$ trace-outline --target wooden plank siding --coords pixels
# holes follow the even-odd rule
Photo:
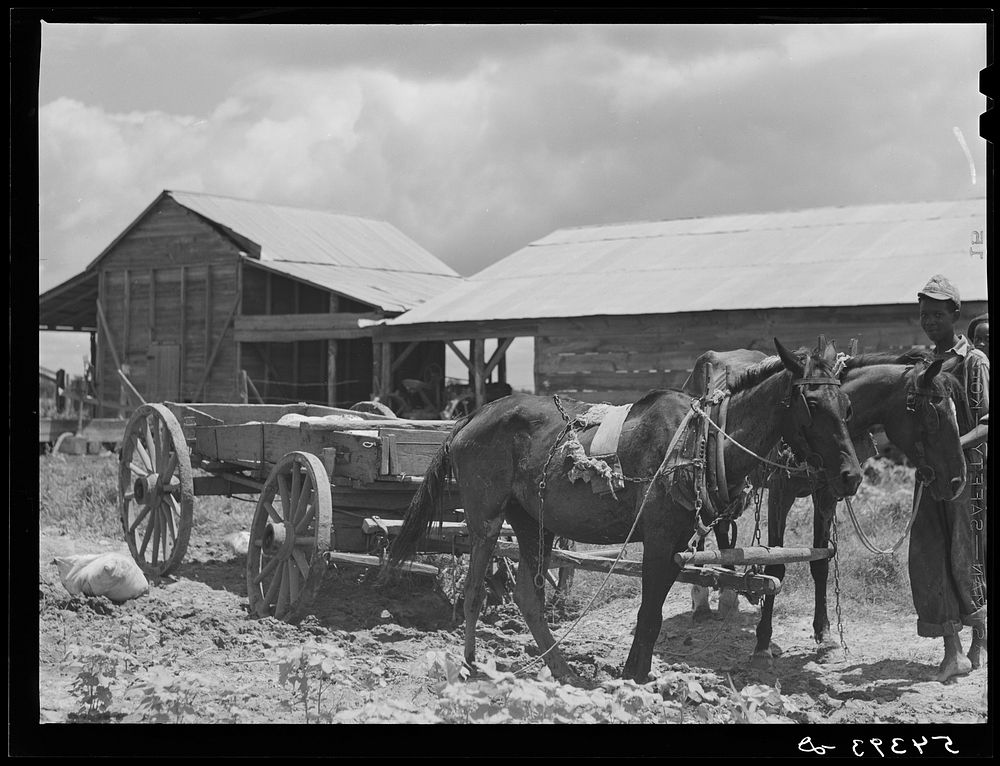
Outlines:
[[[166,197],[107,253],[101,262],[102,282],[101,299],[110,328],[122,347],[118,351],[122,363],[130,366],[130,378],[141,393],[150,389],[148,352],[151,342],[178,343],[181,350],[180,398],[190,400],[204,374],[206,364],[237,298],[238,248],[202,219]],[[230,326],[220,347],[200,399],[230,401],[235,393],[236,351]],[[121,387],[110,354],[101,354],[99,374],[106,396],[116,398]]]
[[[538,395],[558,394],[584,401],[622,403],[635,401],[651,389],[682,386],[700,353],[741,348],[755,348],[772,355],[774,336],[789,348],[814,347],[820,333],[837,342],[839,350],[846,351],[851,338],[861,337],[864,351],[890,351],[925,345],[927,341],[920,327],[915,304],[894,306],[796,308],[753,311],[723,311],[668,315],[539,319],[539,329],[548,333],[535,338],[535,385]],[[962,331],[970,318],[987,310],[985,301],[963,305],[963,319],[959,326]]]

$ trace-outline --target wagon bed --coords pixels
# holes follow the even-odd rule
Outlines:
[[[430,462],[452,430],[453,421],[407,420],[372,412],[307,404],[267,405],[164,402],[140,406],[129,420],[122,443],[119,474],[119,510],[125,537],[133,557],[149,577],[162,577],[173,571],[184,558],[191,531],[195,495],[259,495],[252,520],[247,558],[247,590],[252,614],[293,621],[303,616],[319,587],[327,565],[337,562],[379,567]],[[568,588],[574,568],[640,576],[642,562],[621,558],[621,546],[577,552],[570,543],[553,549],[549,567],[559,568],[558,588]],[[444,492],[443,519],[421,538],[419,553],[468,553],[468,536],[457,492]],[[677,580],[715,587],[736,587],[750,594],[774,593],[781,587],[777,578],[757,575],[748,578],[720,568],[688,566]],[[504,527],[494,558],[516,560],[520,557],[512,529]],[[437,568],[411,560],[402,566],[412,572],[436,574]]]

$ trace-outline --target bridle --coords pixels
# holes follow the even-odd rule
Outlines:
[[[804,376],[791,379],[788,391],[782,401],[782,405],[787,409],[791,410],[793,394],[796,390],[801,400],[806,417],[805,425],[797,425],[793,437],[785,439],[794,456],[807,464],[813,471],[822,471],[825,467],[822,455],[813,450],[805,433],[805,429],[812,425],[813,420],[806,395],[806,386],[811,384],[822,385],[840,386],[841,382],[838,377],[816,376]]]
[[[932,484],[936,478],[936,474],[933,468],[927,463],[924,442],[927,434],[936,434],[940,427],[940,417],[937,410],[929,400],[940,399],[944,397],[934,390],[915,383],[909,386],[906,393],[906,410],[917,418],[919,435],[914,444],[914,450],[918,459],[915,475],[917,480],[926,485]],[[925,403],[925,411],[929,411],[934,416],[926,421],[933,424],[925,428],[925,419],[920,417],[918,411],[918,404],[921,400]]]

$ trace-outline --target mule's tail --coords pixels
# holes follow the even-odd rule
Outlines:
[[[388,549],[386,563],[379,578],[382,582],[389,579],[402,563],[414,555],[420,538],[425,535],[436,519],[440,520],[443,516],[443,498],[448,478],[451,472],[450,452],[451,444],[460,431],[471,420],[472,414],[456,422],[449,435],[431,461],[426,471],[422,482],[414,495],[406,512],[403,525]]]

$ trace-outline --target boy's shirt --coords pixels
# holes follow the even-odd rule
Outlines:
[[[964,335],[959,335],[955,345],[940,355],[945,360],[942,369],[955,375],[963,386],[965,393],[965,403],[957,403],[959,427],[961,435],[967,434],[977,423],[988,423],[989,403],[989,383],[990,367],[989,360],[985,353],[974,347]],[[980,385],[978,395],[978,405],[973,413],[974,392],[970,390],[972,381],[979,379]]]

